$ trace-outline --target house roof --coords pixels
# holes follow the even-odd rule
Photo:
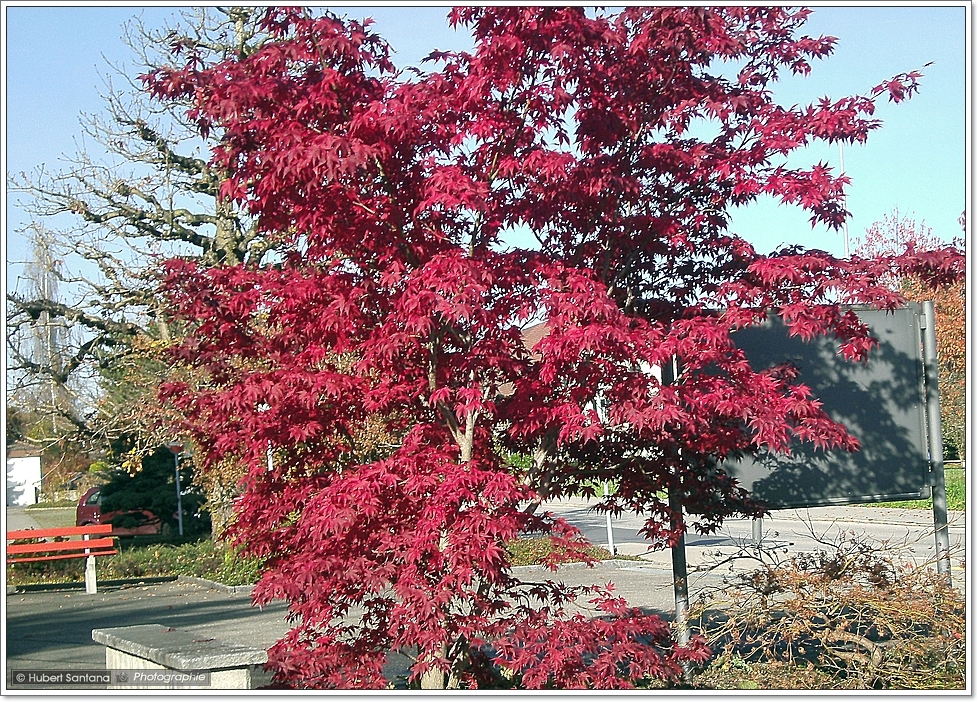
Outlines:
[[[524,328],[521,332],[523,343],[527,350],[531,351],[549,332],[549,328],[546,323],[541,323]]]
[[[549,332],[549,326],[545,323],[539,323],[525,328],[521,331],[522,341],[525,348],[531,352],[532,357],[536,360],[540,360],[540,353],[533,353],[533,349]],[[515,392],[515,388],[512,382],[506,382],[499,386],[497,390],[498,394],[504,397],[511,397]]]
[[[41,449],[21,442],[17,442],[7,447],[6,455],[8,460],[13,458],[36,457],[40,457],[43,452]]]

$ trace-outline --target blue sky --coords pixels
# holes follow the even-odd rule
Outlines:
[[[834,98],[867,91],[890,76],[935,62],[924,71],[920,94],[902,105],[880,103],[877,115],[884,123],[865,146],[845,147],[846,172],[853,181],[848,196],[850,239],[861,236],[869,225],[896,209],[933,228],[933,233],[947,241],[961,233],[956,220],[966,206],[966,174],[969,162],[966,147],[966,7],[961,2],[954,6],[821,6],[816,3],[805,34],[828,34],[839,38],[834,56],[816,63],[809,78],[789,78],[775,89],[776,98],[787,104],[805,104],[825,95]],[[30,172],[42,164],[57,171],[59,159],[78,150],[79,114],[101,112],[101,76],[110,72],[107,64],[130,61],[129,49],[120,41],[122,23],[139,12],[150,26],[175,13],[173,7],[5,6],[5,173]],[[447,7],[337,7],[333,9],[354,17],[373,16],[376,30],[394,45],[398,66],[415,64],[432,49],[468,48],[470,37],[447,27]],[[843,255],[842,234],[812,228],[803,212],[767,201],[734,212],[732,229],[765,253],[783,244],[800,244]],[[28,249],[16,230],[27,222],[26,216],[8,194],[5,221],[8,266],[24,258]],[[821,160],[838,167],[838,146],[818,146],[788,164],[803,165]]]

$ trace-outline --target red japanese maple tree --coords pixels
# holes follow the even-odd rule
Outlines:
[[[661,619],[629,608],[605,589],[575,590],[553,582],[521,582],[513,573],[504,545],[524,532],[545,532],[566,555],[584,544],[573,528],[536,507],[542,500],[586,489],[588,481],[614,478],[620,487],[603,507],[644,514],[649,539],[670,544],[688,524],[709,532],[729,516],[762,510],[717,465],[724,456],[804,440],[822,447],[857,447],[786,367],[755,373],[730,341],[730,333],[775,311],[802,337],[834,333],[847,357],[862,359],[874,343],[845,302],[895,307],[902,298],[880,281],[898,268],[943,281],[963,274],[963,259],[951,250],[851,261],[797,248],[763,256],[727,229],[727,211],[767,193],[810,211],[813,222],[841,224],[844,180],[822,163],[804,171],[779,165],[785,155],[815,140],[862,142],[874,127],[874,100],[907,98],[917,87],[915,72],[899,76],[861,96],[791,108],[773,102],[769,88],[781,71],[808,73],[810,60],[830,54],[833,39],[798,36],[808,12],[781,8],[633,8],[613,15],[578,8],[456,8],[449,18],[474,32],[472,53],[436,53],[431,72],[396,73],[385,43],[363,24],[296,10],[269,10],[266,25],[280,37],[253,54],[208,67],[195,61],[145,77],[159,99],[191,100],[190,118],[222,139],[212,163],[228,174],[222,194],[247,205],[282,254],[264,265],[202,269],[182,260],[170,261],[164,290],[175,314],[194,329],[176,355],[209,374],[205,388],[170,384],[163,393],[187,413],[188,427],[210,461],[233,455],[250,464],[233,533],[247,554],[268,558],[255,600],[287,599],[297,625],[269,654],[279,683],[300,686],[384,686],[383,665],[390,650],[415,657],[411,677],[425,687],[503,685],[506,670],[523,686],[626,687],[644,678],[676,679],[683,663],[709,655],[701,640],[678,647]],[[367,446],[356,437],[368,418],[383,420],[392,446]],[[545,322],[548,334],[530,350],[523,345],[521,327]],[[670,511],[663,492],[680,496],[686,515]],[[515,231],[537,239],[533,248],[510,245]],[[659,379],[675,360],[680,373],[668,383]]]

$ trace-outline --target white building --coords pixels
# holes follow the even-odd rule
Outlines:
[[[6,506],[25,506],[37,503],[40,490],[42,477],[41,466],[41,454],[39,450],[21,445],[15,445],[7,449],[6,460]]]

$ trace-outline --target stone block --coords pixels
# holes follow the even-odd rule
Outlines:
[[[106,647],[106,669],[111,670],[126,669],[130,670],[167,669],[188,672],[208,672],[212,675],[209,689],[252,689],[259,682],[268,682],[262,666],[267,660],[267,651],[206,636],[201,634],[156,624],[92,630],[92,639]]]

